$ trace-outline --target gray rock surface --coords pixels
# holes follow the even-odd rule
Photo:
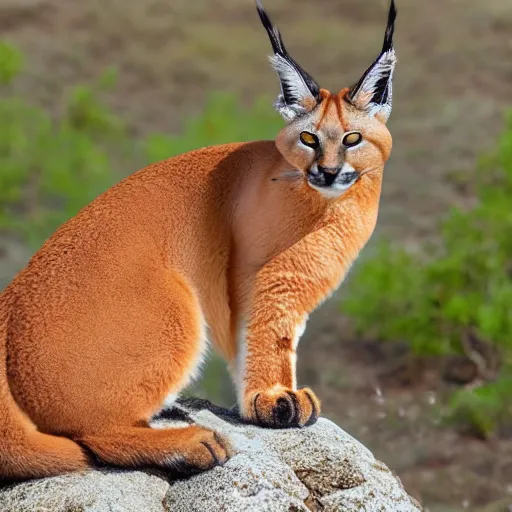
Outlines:
[[[315,425],[302,429],[280,430],[265,429],[243,424],[215,409],[220,416],[207,409],[184,403],[177,407],[187,411],[196,423],[217,431],[230,439],[235,455],[223,466],[187,479],[168,481],[163,473],[104,469],[22,483],[0,489],[0,511],[5,512],[256,512],[324,511],[405,512],[422,510],[420,505],[406,493],[398,479],[361,444],[327,419],[320,419]],[[160,419],[155,422],[155,427],[162,428],[171,421]]]

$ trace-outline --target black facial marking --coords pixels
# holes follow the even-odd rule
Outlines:
[[[336,173],[323,172],[324,180],[324,182],[326,186],[331,186],[334,182],[336,178]]]
[[[323,158],[324,154],[322,144],[319,144],[315,150],[315,158],[317,162]]]
[[[354,171],[355,172],[347,172],[343,173],[340,175],[340,179],[336,180],[341,184],[344,185],[348,185],[352,183],[357,179],[358,175],[358,173]]]

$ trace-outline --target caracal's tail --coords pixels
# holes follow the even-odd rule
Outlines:
[[[50,476],[88,467],[88,459],[78,444],[66,438],[44,434],[38,431],[34,425],[18,406],[11,393],[7,377],[7,349],[6,345],[8,334],[10,310],[9,288],[0,293],[0,481],[10,481]]]

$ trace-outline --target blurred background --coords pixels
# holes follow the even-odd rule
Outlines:
[[[312,316],[299,349],[299,383],[312,386],[323,401],[324,413],[360,440],[399,475],[407,489],[432,512],[469,510],[492,512],[512,510],[512,120],[506,110],[512,107],[512,2],[508,0],[398,0],[396,46],[399,58],[394,89],[394,110],[389,125],[394,138],[394,151],[386,169],[378,229],[340,292]],[[283,124],[270,106],[278,91],[278,81],[266,61],[271,47],[250,0],[0,0],[0,288],[4,287],[54,229],[109,186],[145,164],[208,144],[273,137]],[[290,52],[324,87],[336,90],[354,83],[379,52],[385,26],[387,2],[379,0],[267,0],[267,8],[281,29]],[[230,384],[221,362],[213,356],[202,381],[192,390],[227,406],[234,402]]]

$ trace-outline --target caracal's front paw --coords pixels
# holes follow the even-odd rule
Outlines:
[[[320,402],[313,392],[308,388],[303,388],[296,391],[284,388],[278,388],[252,393],[246,400],[245,415],[247,419],[259,425],[274,428],[285,428],[300,427],[310,425],[316,422],[320,413]]]
[[[196,426],[189,427],[191,434],[187,442],[182,445],[180,456],[171,458],[170,466],[185,474],[193,474],[207,470],[219,465],[221,466],[231,457],[231,449],[228,441],[216,433]]]

